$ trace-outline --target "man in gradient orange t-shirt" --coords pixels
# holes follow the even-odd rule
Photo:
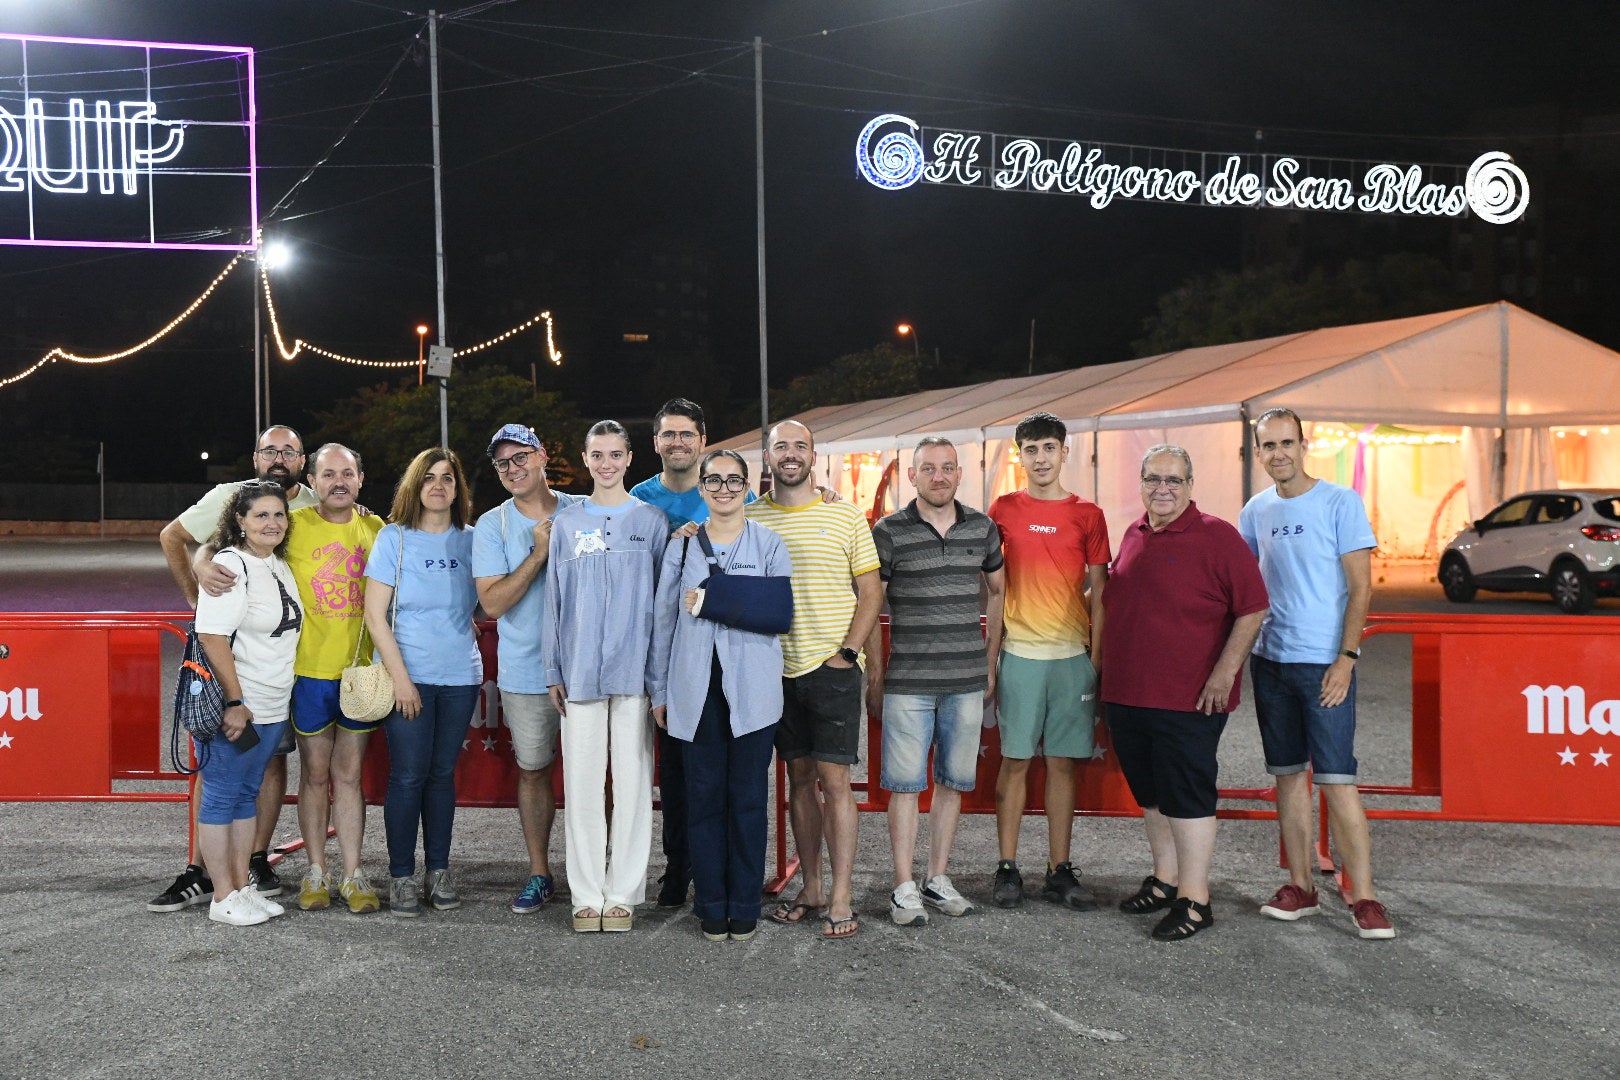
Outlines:
[[[1076,762],[1092,756],[1098,678],[1096,666],[1103,626],[1102,597],[1111,550],[1101,507],[1064,490],[1059,475],[1068,454],[1066,425],[1051,413],[1034,413],[1016,425],[1015,440],[1026,479],[1026,489],[999,497],[988,511],[1002,533],[1006,566],[1005,634],[1000,645],[996,684],[1002,760],[997,782],[997,826],[1000,860],[994,876],[993,899],[1001,908],[1019,906],[1025,894],[1016,859],[1030,761],[1040,749],[1046,764],[1045,802],[1049,851],[1042,896],[1075,910],[1094,910],[1097,903],[1080,884],[1070,858]]]

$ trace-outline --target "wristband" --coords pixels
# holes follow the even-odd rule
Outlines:
[[[230,699],[223,702],[223,707],[227,709],[245,705],[245,702],[239,698],[237,699]]]
[[[1343,649],[1345,650],[1341,650],[1341,655],[1348,657],[1354,660],[1359,660],[1361,656],[1360,650]]]

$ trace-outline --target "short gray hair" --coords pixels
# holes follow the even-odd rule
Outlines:
[[[955,450],[955,444],[949,439],[943,436],[932,435],[921,438],[914,448],[913,454],[921,453],[926,447],[946,447]]]
[[[1157,456],[1171,455],[1179,458],[1186,466],[1186,480],[1191,481],[1193,477],[1193,468],[1190,456],[1183,447],[1173,444],[1161,443],[1151,447],[1144,453],[1139,471],[1141,476],[1145,476],[1148,461]]]

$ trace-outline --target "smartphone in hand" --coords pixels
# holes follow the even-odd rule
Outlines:
[[[260,735],[256,729],[257,725],[250,722],[231,744],[240,752],[245,752],[255,747],[260,742]]]

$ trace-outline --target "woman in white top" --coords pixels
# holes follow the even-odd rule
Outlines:
[[[283,734],[294,677],[294,661],[302,620],[295,580],[283,557],[288,540],[288,506],[284,488],[273,480],[243,483],[226,507],[213,537],[214,559],[238,574],[229,590],[218,597],[199,594],[195,624],[198,637],[225,697],[224,728],[208,749],[202,772],[202,798],[198,816],[201,853],[216,888],[209,919],[231,925],[252,925],[284,913],[282,906],[259,895],[248,879],[248,864],[253,845],[258,791],[267,764]]]

